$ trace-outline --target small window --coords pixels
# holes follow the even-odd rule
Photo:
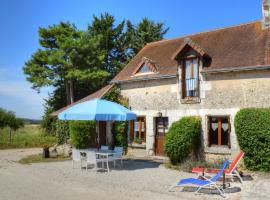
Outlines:
[[[138,73],[145,73],[152,72],[150,68],[144,63],[139,69],[137,72]]]
[[[221,116],[223,117],[217,116],[218,117],[212,116],[210,117],[208,117],[208,124],[209,122],[208,129],[208,136],[209,146],[216,146],[214,145],[222,146],[226,146],[230,147],[230,126],[229,117]]]
[[[191,59],[187,59],[183,61],[182,76],[182,96],[183,100],[185,98],[199,97],[199,81],[198,62],[198,58],[193,58]]]
[[[163,136],[167,133],[168,129],[168,117],[157,117],[156,120],[156,135],[159,136]]]

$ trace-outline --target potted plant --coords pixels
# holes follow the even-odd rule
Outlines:
[[[50,156],[49,150],[49,146],[47,145],[43,145],[43,158],[49,158]]]

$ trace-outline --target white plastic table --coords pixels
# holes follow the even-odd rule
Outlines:
[[[106,159],[107,169],[109,173],[109,156],[113,156],[115,152],[112,150],[98,150],[100,151],[96,151],[96,155],[102,158],[102,159]],[[104,163],[102,162],[103,167],[102,165],[103,169],[104,167]]]

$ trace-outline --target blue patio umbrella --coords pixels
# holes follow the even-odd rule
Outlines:
[[[101,99],[94,99],[92,100],[91,100],[76,104],[58,114],[58,118],[61,120],[86,120],[107,121],[125,121],[132,120],[136,119],[136,114],[131,111],[123,106],[119,104],[109,101]]]
[[[95,99],[91,100],[76,104],[58,114],[58,118],[61,120],[86,120],[107,121],[127,121],[136,119],[136,114],[131,111],[123,106],[119,104],[109,101],[101,99]],[[98,131],[98,136],[97,140],[98,142],[98,146],[100,141],[99,130]]]

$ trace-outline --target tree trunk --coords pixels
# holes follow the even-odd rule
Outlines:
[[[74,103],[74,89],[73,80],[68,81],[70,82],[69,86],[70,92],[70,102],[73,103]]]
[[[66,97],[67,105],[71,104],[70,97],[70,93],[69,84],[66,80],[65,86],[66,92]]]
[[[66,80],[65,88],[66,86],[66,91],[67,105],[72,104],[70,103],[74,103],[74,91],[73,82],[72,80],[68,80],[67,82]]]

